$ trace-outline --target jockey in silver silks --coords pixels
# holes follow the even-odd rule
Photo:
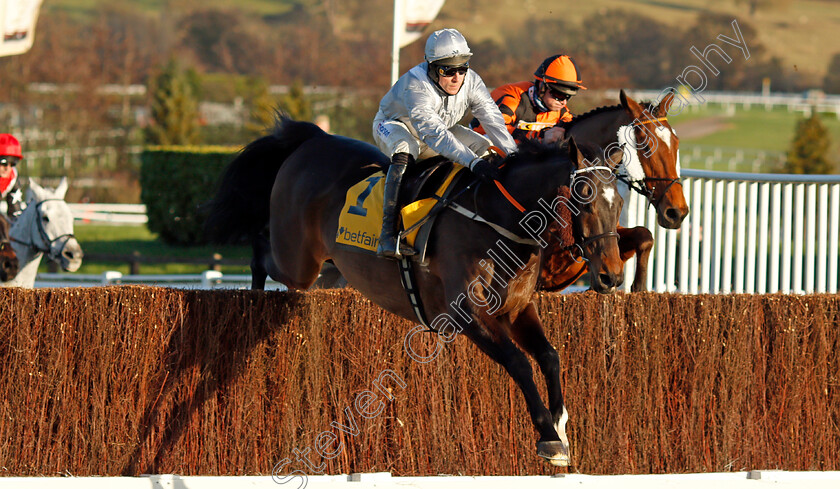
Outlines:
[[[427,41],[425,48],[425,62],[418,64],[401,77],[383,98],[373,123],[373,136],[380,149],[392,157],[385,183],[383,224],[377,254],[384,257],[395,258],[414,252],[407,246],[397,247],[397,203],[401,181],[407,166],[418,159],[441,155],[472,170],[475,175],[483,180],[492,181],[498,177],[498,169],[484,158],[490,145],[495,145],[510,154],[516,151],[516,144],[507,130],[501,113],[479,75],[468,66],[472,55],[464,37],[456,29],[443,29],[433,33]],[[485,129],[486,135],[481,135],[458,123],[469,111],[474,115]]]

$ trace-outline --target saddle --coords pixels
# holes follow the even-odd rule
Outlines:
[[[403,223],[401,237],[418,252],[414,259],[423,263],[430,232],[436,216],[427,217],[438,204],[439,200],[447,196],[454,182],[464,168],[440,156],[427,159],[419,161],[409,167],[404,177],[398,204],[400,209]],[[349,189],[346,195],[345,204],[339,217],[339,227],[336,239],[338,245],[356,251],[375,252],[378,244],[378,235],[381,228],[384,176],[387,169],[383,167],[383,171],[369,176]]]

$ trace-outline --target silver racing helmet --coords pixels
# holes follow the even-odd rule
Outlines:
[[[472,54],[465,38],[460,32],[454,29],[449,28],[439,30],[430,35],[425,46],[425,60],[431,64],[437,64],[449,66],[458,66],[468,63]]]
[[[436,83],[438,80],[438,68],[443,67],[468,67],[472,54],[466,40],[462,34],[455,29],[448,28],[436,31],[428,37],[425,47],[425,59],[429,64],[429,74]]]

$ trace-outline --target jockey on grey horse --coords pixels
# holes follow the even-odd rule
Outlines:
[[[23,210],[23,194],[20,185],[19,174],[16,166],[22,159],[22,152],[20,143],[13,135],[4,133],[0,135],[0,198],[6,201],[6,214],[11,221],[17,218]]]

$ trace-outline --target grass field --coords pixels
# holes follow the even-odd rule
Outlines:
[[[748,154],[754,154],[760,151],[769,152],[787,152],[793,139],[797,122],[803,118],[803,114],[782,108],[766,110],[762,107],[753,107],[749,109],[738,107],[731,112],[717,105],[707,104],[693,110],[686,110],[682,114],[670,117],[671,122],[680,137],[681,155],[691,153],[694,147],[700,146],[705,154],[709,148],[717,148],[729,153],[742,150]],[[829,154],[836,162],[840,160],[840,121],[834,113],[822,115],[822,121],[828,131],[832,144]],[[694,127],[708,124],[709,130],[704,134],[693,137],[683,135],[681,128],[690,125]],[[714,168],[723,171],[755,171],[750,163],[733,170],[727,161],[717,161]],[[764,167],[757,170],[761,172],[775,172],[778,168]],[[686,167],[693,168],[698,166],[688,163]],[[703,166],[698,168],[707,169]]]
[[[178,258],[209,258],[215,253],[220,253],[224,258],[239,259],[250,259],[250,246],[210,246],[176,247],[167,245],[157,239],[157,235],[151,232],[144,226],[119,226],[75,223],[75,233],[86,255],[105,254],[130,255],[137,250],[142,256]],[[199,273],[207,269],[207,265],[170,263],[172,264],[141,264],[141,273],[148,274],[158,273],[167,274],[190,274]],[[118,271],[124,274],[129,274],[128,262],[93,263],[88,260],[83,260],[82,268],[76,273],[95,274],[110,270]],[[248,266],[222,266],[222,273],[250,273]],[[46,271],[46,265],[42,262],[41,271]]]
[[[792,140],[797,122],[804,116],[800,113],[792,112],[779,108],[767,111],[763,108],[755,107],[747,110],[740,108],[735,109],[734,114],[727,114],[726,110],[718,106],[705,105],[696,112],[683,114],[670,118],[676,126],[679,135],[679,125],[691,120],[710,119],[722,122],[724,127],[708,135],[697,138],[681,138],[681,143],[709,146],[716,146],[757,149],[772,151],[787,151]],[[834,114],[823,114],[822,121],[828,130],[833,143],[833,153],[837,154],[840,149],[840,122]]]

